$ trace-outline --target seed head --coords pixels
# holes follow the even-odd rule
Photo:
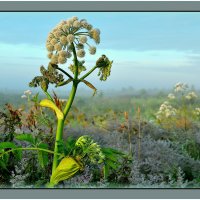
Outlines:
[[[75,35],[69,34],[67,37],[67,41],[70,43],[74,42],[75,37],[73,36]]]
[[[67,45],[68,41],[66,36],[61,36],[60,39],[60,43],[63,45]]]
[[[47,44],[46,47],[49,52],[52,52],[54,50],[54,46],[50,44]]]
[[[53,46],[57,43],[57,39],[53,38],[50,42],[52,46],[53,44]]]
[[[67,62],[67,61],[66,57],[59,56],[58,58],[58,62],[61,64],[63,64]]]
[[[96,53],[96,47],[93,46],[92,45],[89,49],[90,54],[93,55]]]
[[[52,51],[51,53],[50,51],[47,56],[50,60],[51,59],[53,55]]]
[[[81,58],[83,58],[85,55],[85,51],[82,49],[81,49],[77,51],[77,56]]]
[[[58,55],[54,54],[51,59],[51,62],[54,64],[58,64]]]
[[[54,49],[57,51],[61,51],[62,49],[62,48],[61,44],[57,43],[56,45],[55,43]]]
[[[87,42],[87,37],[85,36],[80,36],[79,41],[79,42],[83,44]]]

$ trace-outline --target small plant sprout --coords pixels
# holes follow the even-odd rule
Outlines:
[[[62,164],[68,165],[68,168],[71,169],[70,164],[74,166],[76,165],[72,174],[79,170],[81,168],[74,158],[64,158],[65,160],[60,160],[61,153],[59,149],[59,145],[62,141],[63,137],[63,131],[65,120],[74,100],[78,85],[81,83],[83,83],[92,89],[96,92],[95,86],[86,80],[89,75],[97,69],[99,69],[100,80],[105,81],[110,74],[112,63],[107,57],[106,55],[102,55],[96,62],[95,66],[81,77],[79,77],[82,72],[86,70],[85,62],[83,59],[87,53],[94,55],[97,51],[95,46],[91,45],[92,40],[97,46],[100,42],[100,30],[95,28],[84,19],[79,20],[78,17],[73,17],[66,20],[61,21],[48,35],[46,43],[46,48],[48,52],[48,57],[50,61],[46,70],[44,66],[41,66],[40,69],[41,75],[34,78],[30,83],[30,87],[36,87],[40,86],[43,91],[47,97],[40,102],[40,106],[45,107],[51,108],[55,112],[57,119],[57,126],[56,137],[52,170],[52,183],[57,184],[58,181],[61,174],[58,174],[61,168],[64,170]],[[48,91],[49,85],[53,84],[57,87],[65,86],[70,83],[72,83],[71,91],[64,107],[64,109],[58,107],[56,103],[51,95]],[[69,62],[68,68],[72,73],[67,72],[67,67],[60,68],[59,64],[63,65]],[[63,177],[71,177],[68,171],[66,167],[66,173],[62,174]]]

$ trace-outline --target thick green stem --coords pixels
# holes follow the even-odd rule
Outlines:
[[[68,113],[70,109],[74,99],[76,92],[77,88],[77,84],[76,81],[74,81],[72,87],[70,95],[66,105],[63,112],[64,116],[64,120],[65,120]]]
[[[59,119],[57,125],[56,138],[54,150],[54,155],[52,169],[52,174],[56,168],[58,164],[58,160],[59,156],[58,157],[59,149],[59,143],[62,139],[64,125],[64,121],[63,119]]]
[[[78,62],[75,48],[73,42],[72,44],[73,48],[74,64],[75,68],[75,72],[73,82],[72,89],[69,96],[68,100],[63,112],[65,118],[58,120],[56,136],[56,139],[54,151],[55,152],[53,160],[52,173],[53,174],[58,165],[58,161],[59,157],[58,155],[59,151],[59,142],[61,142],[63,137],[63,135],[64,123],[67,115],[71,107],[76,93],[78,82]]]

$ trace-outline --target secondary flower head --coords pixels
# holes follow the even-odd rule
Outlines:
[[[73,52],[74,47],[77,54],[81,58],[85,56],[84,46],[88,47],[89,49],[89,53],[93,56],[96,52],[96,47],[90,46],[89,42],[90,42],[91,38],[97,44],[101,43],[100,42],[100,30],[95,28],[84,19],[79,20],[78,17],[72,17],[72,18],[65,20],[61,21],[48,35],[46,43],[46,48],[49,53],[48,54],[48,58],[51,59],[51,63],[54,64],[59,64],[57,63],[63,64],[65,58],[66,58],[63,53],[59,53],[64,51],[67,52],[67,56],[67,58],[71,57],[71,53],[70,55],[69,52]],[[61,59],[60,55],[64,58]]]
[[[174,91],[177,92],[181,92],[185,91],[188,87],[188,85],[180,82],[176,84],[174,88]]]
[[[156,117],[158,120],[162,120],[163,119],[172,117],[176,115],[177,110],[171,105],[170,105],[168,101],[166,101],[162,104],[161,105],[158,112],[156,113]]]
[[[175,95],[171,93],[169,95],[168,93],[168,98],[171,99],[175,99]]]
[[[197,98],[197,94],[194,92],[189,92],[185,97],[186,99],[191,100]]]
[[[33,93],[29,90],[25,90],[27,91],[24,91],[24,95],[31,95]]]
[[[200,108],[195,108],[195,115],[200,116]]]

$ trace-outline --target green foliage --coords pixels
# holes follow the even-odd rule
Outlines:
[[[25,141],[29,143],[34,146],[35,144],[36,146],[37,138],[34,138],[32,134],[20,134],[15,136],[16,139],[21,141]]]
[[[104,178],[107,179],[113,170],[116,171],[120,168],[122,158],[127,155],[122,152],[111,148],[102,148],[102,151],[105,156],[104,165]]]
[[[19,162],[20,159],[21,161],[22,155],[22,150],[18,148],[20,148],[21,147],[17,147],[14,143],[10,142],[1,142],[0,145],[0,158],[3,163],[4,161],[5,166],[6,165],[10,164],[8,163],[10,155],[11,154],[5,152],[10,150]],[[3,166],[2,164],[3,168],[5,168],[4,164]]]
[[[86,67],[84,65],[85,61],[78,61],[78,75],[82,74],[81,73],[81,72],[86,71]],[[72,64],[68,67],[70,71],[74,74],[75,74],[75,65]]]
[[[183,148],[190,156],[196,160],[200,160],[200,144],[199,144],[194,140],[187,140],[183,146]]]
[[[95,164],[100,163],[102,163],[104,159],[104,154],[102,152],[100,145],[94,142],[90,136],[84,135],[86,136],[82,136],[79,138],[78,139],[75,144],[75,148],[73,154],[77,156],[81,159],[83,159],[83,158],[90,161],[90,162]]]
[[[41,151],[39,149],[38,154],[38,160],[41,167],[44,168],[47,166],[49,161],[48,154],[47,152]],[[41,143],[36,146],[39,148],[44,149],[48,149],[48,145],[44,143]]]
[[[19,134],[21,135],[17,135],[16,138],[17,139],[21,141],[24,141],[29,143],[31,147],[40,148],[40,149],[44,149],[48,150],[48,144],[46,144],[42,142],[37,138],[30,134]],[[42,168],[43,168],[48,165],[48,161],[49,161],[48,157],[48,153],[40,150],[38,150],[37,154],[39,163]]]

